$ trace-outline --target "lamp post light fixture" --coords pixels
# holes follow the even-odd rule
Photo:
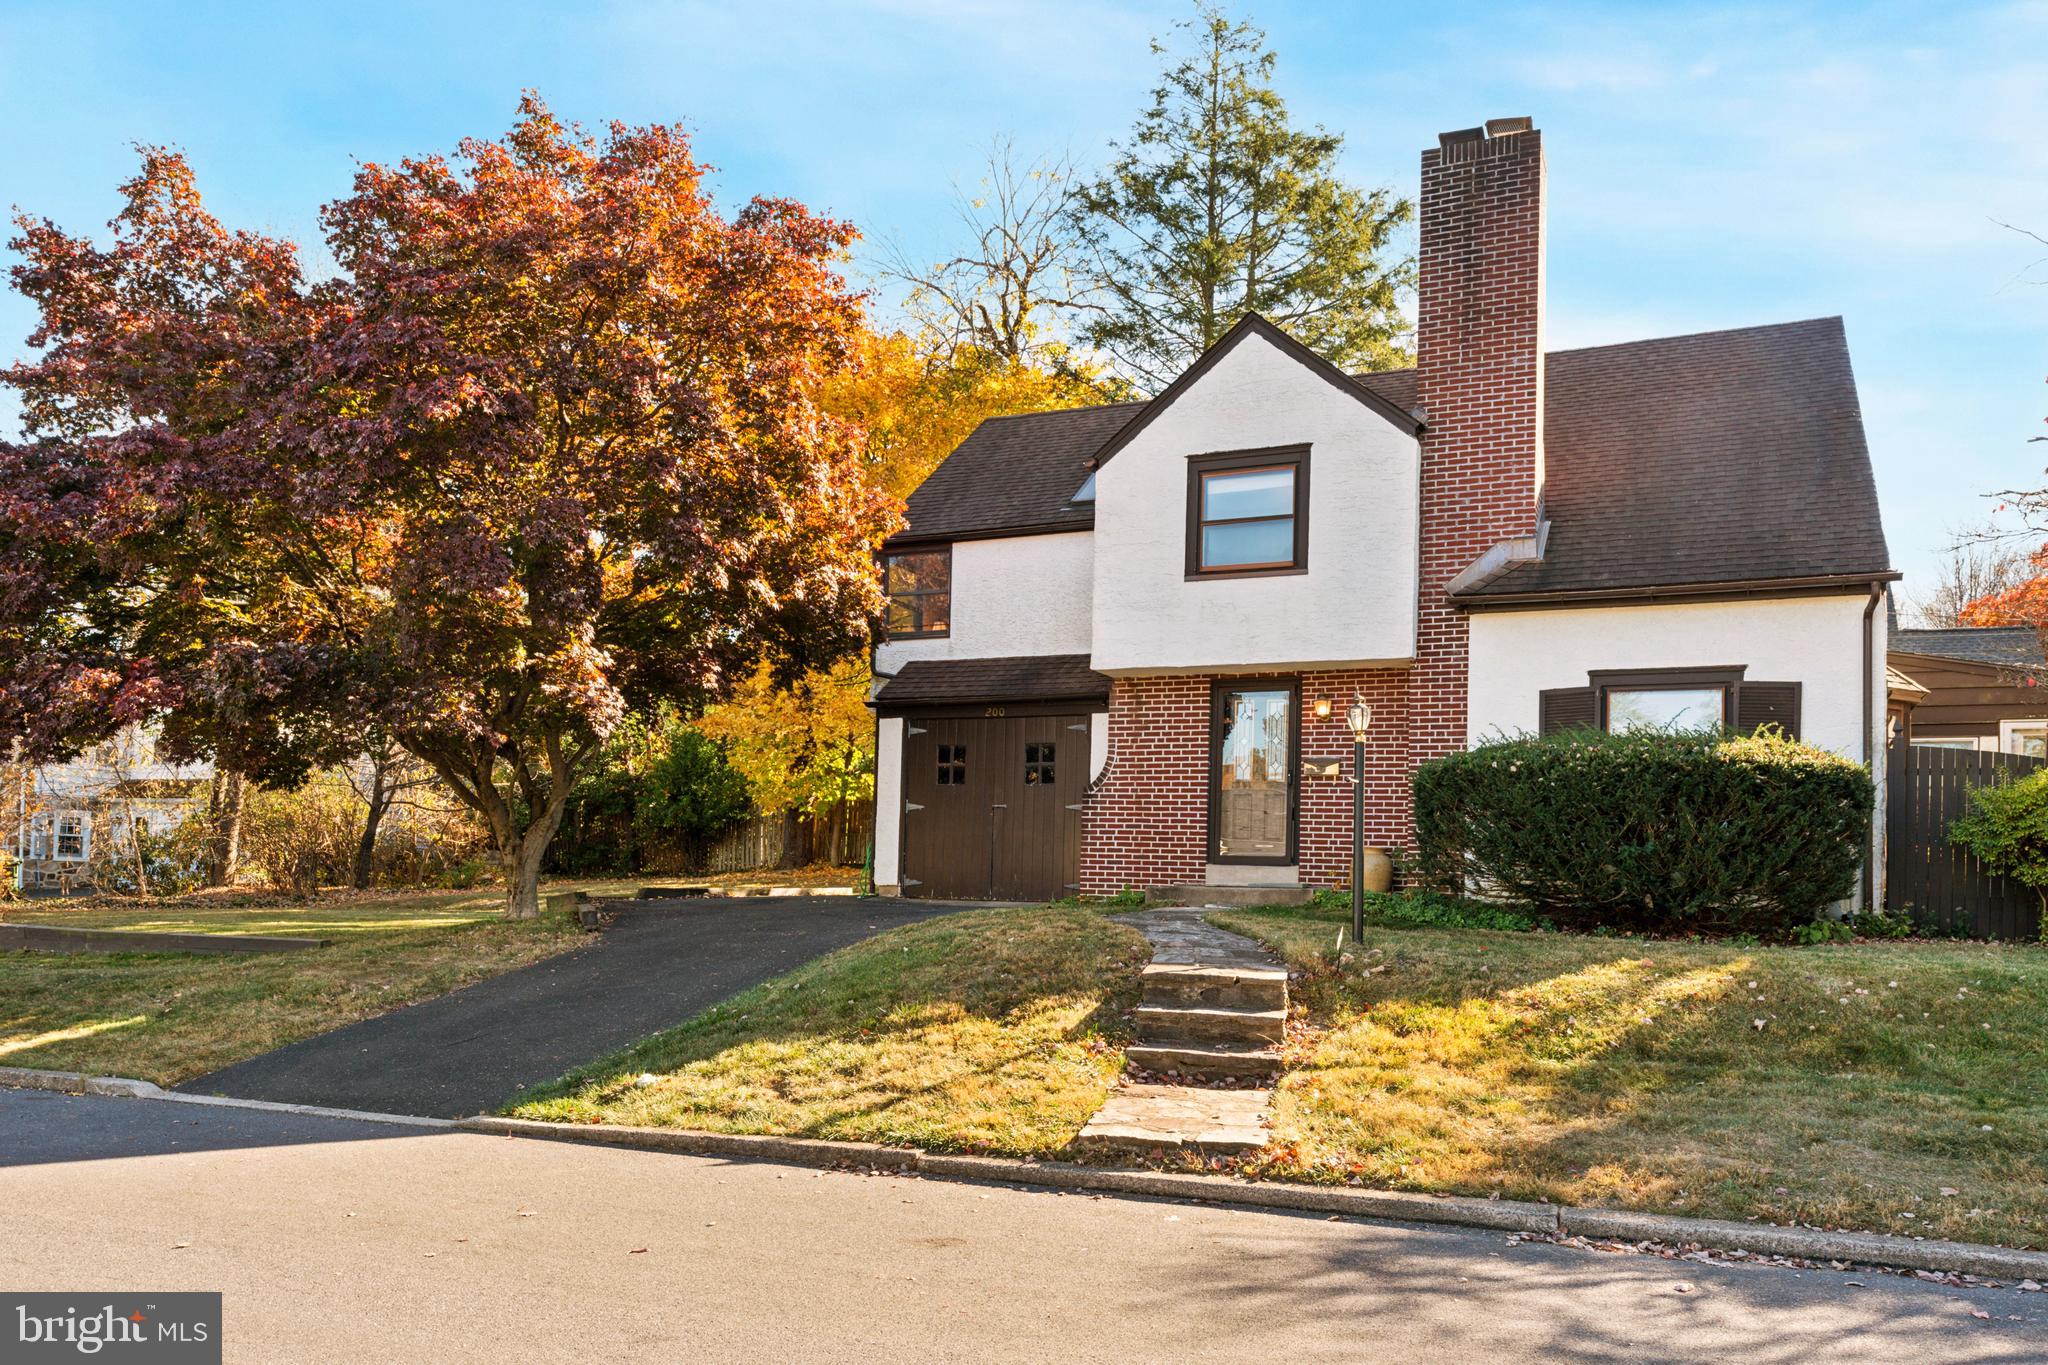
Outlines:
[[[1352,934],[1354,943],[1361,941],[1363,926],[1363,896],[1362,867],[1364,847],[1364,805],[1363,766],[1365,751],[1365,736],[1370,726],[1373,714],[1372,707],[1361,700],[1355,700],[1346,711],[1346,722],[1354,740],[1354,760],[1352,782],[1354,788],[1353,855],[1351,874],[1352,886]]]

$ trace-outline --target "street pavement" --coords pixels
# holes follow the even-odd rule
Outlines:
[[[796,1167],[150,1101],[0,1090],[0,1290],[222,1290],[229,1361],[311,1361],[1431,1361],[2021,1362],[2048,1359],[2048,1294],[1943,1287],[1896,1276],[1695,1264],[1514,1242],[1502,1234]]]
[[[899,900],[814,897],[681,900],[625,909],[591,945],[478,983],[465,989],[301,1041],[187,1082],[178,1088],[194,1093],[423,1116],[464,1117],[495,1109],[526,1085],[540,1083],[695,1015],[715,1003],[830,951],[890,928],[957,910],[958,906]]]

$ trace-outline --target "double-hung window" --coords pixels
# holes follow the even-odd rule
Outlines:
[[[1298,572],[1306,569],[1308,517],[1308,450],[1306,446],[1195,456],[1189,462],[1186,571],[1189,578]]]
[[[950,631],[951,552],[949,547],[887,555],[884,562],[884,586],[887,599],[886,633],[892,639],[945,637]]]

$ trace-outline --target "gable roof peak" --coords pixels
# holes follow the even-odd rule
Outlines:
[[[1104,464],[1146,428],[1159,415],[1248,337],[1258,335],[1284,354],[1412,436],[1420,432],[1421,424],[1414,416],[1380,394],[1354,381],[1350,375],[1305,345],[1281,327],[1256,312],[1247,312],[1169,385],[1147,403],[1092,457],[1090,468]]]

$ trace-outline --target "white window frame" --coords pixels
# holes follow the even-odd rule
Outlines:
[[[89,861],[91,853],[92,825],[91,813],[84,810],[69,809],[37,813],[31,818],[28,861],[79,863]],[[66,826],[76,824],[78,852],[69,854],[62,852],[62,840],[67,837]]]
[[[2028,719],[2024,720],[2002,720],[1999,727],[1999,751],[2010,754],[2021,754],[2020,737],[2021,732],[2039,732],[2048,740],[2048,719]]]
[[[1915,747],[1936,748],[1967,751],[1975,751],[1979,747],[1975,739],[1968,737],[1944,737],[1929,739],[1914,738],[1910,743]]]

